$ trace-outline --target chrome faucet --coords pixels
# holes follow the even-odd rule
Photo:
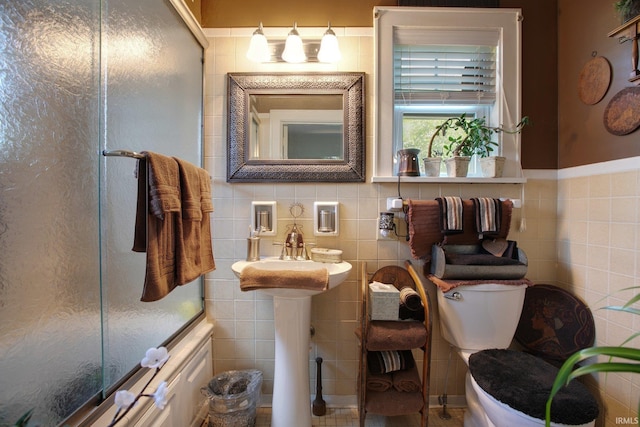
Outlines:
[[[279,259],[284,260],[302,261],[310,259],[307,249],[307,245],[304,241],[302,233],[300,230],[301,227],[294,223],[286,237],[284,243],[274,242],[273,245],[283,246],[281,252]]]
[[[284,260],[309,260],[310,258],[307,250],[307,246],[304,241],[302,231],[301,232],[302,226],[297,225],[296,220],[298,218],[304,213],[304,207],[299,203],[293,203],[289,210],[293,218],[293,224],[287,227],[290,227],[286,235],[284,243],[272,243],[275,245],[283,245],[279,259]]]
[[[302,250],[298,252],[294,256],[294,251],[292,250],[289,252],[287,249],[286,243],[274,242],[272,244],[275,246],[281,246],[282,248],[279,258],[281,260],[303,261],[311,259],[308,250],[308,246],[315,246],[315,243],[310,243],[304,242],[303,245]]]
[[[285,248],[285,255],[287,259],[300,260],[309,259],[305,257],[305,248],[304,241],[302,233],[299,229],[297,224],[294,222],[290,232],[289,232],[285,241],[284,250]]]

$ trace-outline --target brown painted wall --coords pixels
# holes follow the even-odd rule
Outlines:
[[[557,82],[557,67],[558,63],[557,46],[557,0],[500,0],[500,7],[521,8],[524,19],[522,25],[522,114],[530,117],[531,125],[525,127],[522,133],[522,163],[524,169],[556,169],[558,165],[557,152],[558,111],[557,106],[558,87]]]
[[[617,40],[606,35],[619,26],[620,22],[613,9],[613,0],[559,0],[559,75],[558,80],[560,89],[558,101],[559,111],[559,168],[590,164],[610,160],[640,156],[640,129],[626,136],[616,136],[609,133],[604,127],[603,116],[606,106],[615,94],[625,87],[633,85],[627,81],[631,66],[631,42],[619,44]],[[593,52],[608,59],[612,67],[612,81],[608,91],[603,100],[594,105],[586,105],[579,100],[577,89],[578,78],[583,67],[592,57]]]
[[[184,0],[185,3],[190,10],[198,21],[198,22],[202,23],[202,4],[201,0]]]
[[[282,27],[293,26],[294,21],[301,27],[309,27],[326,26],[328,22],[337,27],[372,27],[372,11],[374,6],[393,6],[397,5],[397,0],[326,0],[318,1],[284,0],[244,0],[240,1],[218,0],[202,0],[202,19],[203,27],[256,27],[261,21],[265,27]]]

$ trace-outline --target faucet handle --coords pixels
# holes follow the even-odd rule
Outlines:
[[[285,259],[284,258],[285,250],[285,244],[281,242],[272,242],[272,245],[276,246],[280,246],[282,247],[281,252],[279,258],[281,260]]]
[[[309,246],[314,247],[317,245],[315,242],[305,242],[304,245],[304,257],[306,260],[310,260],[311,258],[310,254],[309,256],[308,248]]]

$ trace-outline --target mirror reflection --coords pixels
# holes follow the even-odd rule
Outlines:
[[[344,160],[344,115],[342,94],[251,94],[249,98],[250,119],[249,160],[333,160],[340,161]]]

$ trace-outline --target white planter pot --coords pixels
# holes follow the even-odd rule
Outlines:
[[[457,157],[447,158],[445,162],[447,170],[447,175],[450,177],[466,177],[468,172],[468,168],[470,160],[470,157],[464,156],[455,156]]]
[[[490,157],[480,158],[480,165],[483,177],[502,177],[506,158],[502,156],[492,156]]]
[[[442,159],[441,157],[428,157],[423,159],[425,172],[425,176],[430,177],[436,177],[440,176],[441,163]]]

